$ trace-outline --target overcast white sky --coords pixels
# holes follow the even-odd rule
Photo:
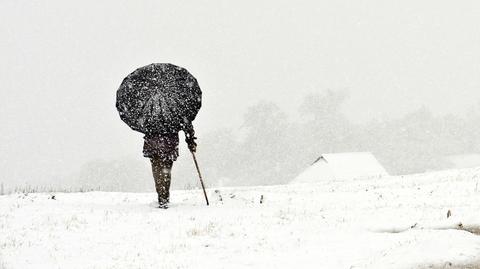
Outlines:
[[[119,118],[114,106],[116,90],[124,77],[136,68],[154,62],[169,62],[185,67],[197,78],[204,93],[203,107],[195,124],[199,135],[222,126],[237,126],[247,106],[262,100],[272,100],[293,114],[304,94],[329,89],[347,89],[351,95],[346,112],[353,120],[362,121],[377,117],[395,117],[424,105],[438,113],[463,113],[467,107],[480,100],[480,2],[476,1],[233,1],[126,1],[0,0],[0,181],[9,182],[46,178],[67,173],[89,160],[97,158],[108,159],[133,155],[141,157],[142,136],[130,130]]]

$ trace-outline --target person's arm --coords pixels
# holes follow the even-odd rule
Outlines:
[[[194,125],[190,122],[185,125],[183,130],[185,134],[185,140],[191,152],[196,152],[196,149],[197,145],[195,141],[196,138],[193,126]]]

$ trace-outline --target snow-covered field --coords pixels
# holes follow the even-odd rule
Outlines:
[[[242,188],[208,189],[212,206],[206,207],[200,191],[173,191],[172,206],[167,210],[155,209],[154,194],[92,192],[88,193],[55,193],[55,199],[51,199],[52,194],[14,194],[0,197],[0,268],[198,268],[429,268],[432,264],[442,269],[480,262],[480,236],[475,235],[480,219],[480,169],[460,170],[409,176],[338,182],[324,182],[316,184]],[[452,215],[447,219],[449,209]]]

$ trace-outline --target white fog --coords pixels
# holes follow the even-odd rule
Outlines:
[[[290,122],[303,121],[298,109],[308,94],[324,94],[327,90],[345,92],[348,96],[340,110],[352,124],[366,124],[373,120],[393,120],[424,107],[436,117],[450,114],[463,118],[467,111],[477,106],[480,99],[480,50],[479,5],[473,0],[454,5],[446,1],[402,1],[336,2],[300,1],[294,5],[289,1],[228,3],[213,1],[176,2],[144,1],[142,5],[128,1],[84,1],[75,3],[62,1],[1,1],[0,8],[2,37],[0,75],[1,170],[0,179],[7,186],[20,184],[43,185],[75,177],[85,164],[97,161],[111,162],[128,159],[147,163],[141,155],[142,135],[132,131],[120,121],[114,106],[116,90],[124,77],[138,67],[157,62],[170,62],[186,68],[197,78],[203,91],[203,107],[194,123],[199,139],[199,151],[213,148],[208,138],[211,133],[228,127],[234,136],[245,131],[241,127],[248,108],[262,102],[275,103]],[[222,148],[220,154],[243,155],[242,151],[228,151]],[[461,135],[444,143],[452,143],[465,137]],[[324,149],[317,147],[314,154],[326,153]],[[403,168],[390,165],[390,169],[401,172]],[[300,168],[308,164],[304,161],[297,164]],[[272,150],[282,155],[283,148]],[[301,135],[309,130],[297,130]],[[243,185],[242,179],[237,178],[238,184]]]

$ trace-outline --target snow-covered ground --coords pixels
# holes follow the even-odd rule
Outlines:
[[[172,206],[169,210],[155,209],[154,194],[92,192],[88,193],[55,193],[55,200],[48,194],[16,194],[0,197],[0,268],[214,268],[409,268],[452,265],[474,264],[480,260],[480,237],[474,234],[480,221],[480,168],[398,177],[363,180],[263,187],[236,188],[208,189],[212,206],[206,207],[200,191],[173,191]],[[447,219],[449,209],[452,215]]]

